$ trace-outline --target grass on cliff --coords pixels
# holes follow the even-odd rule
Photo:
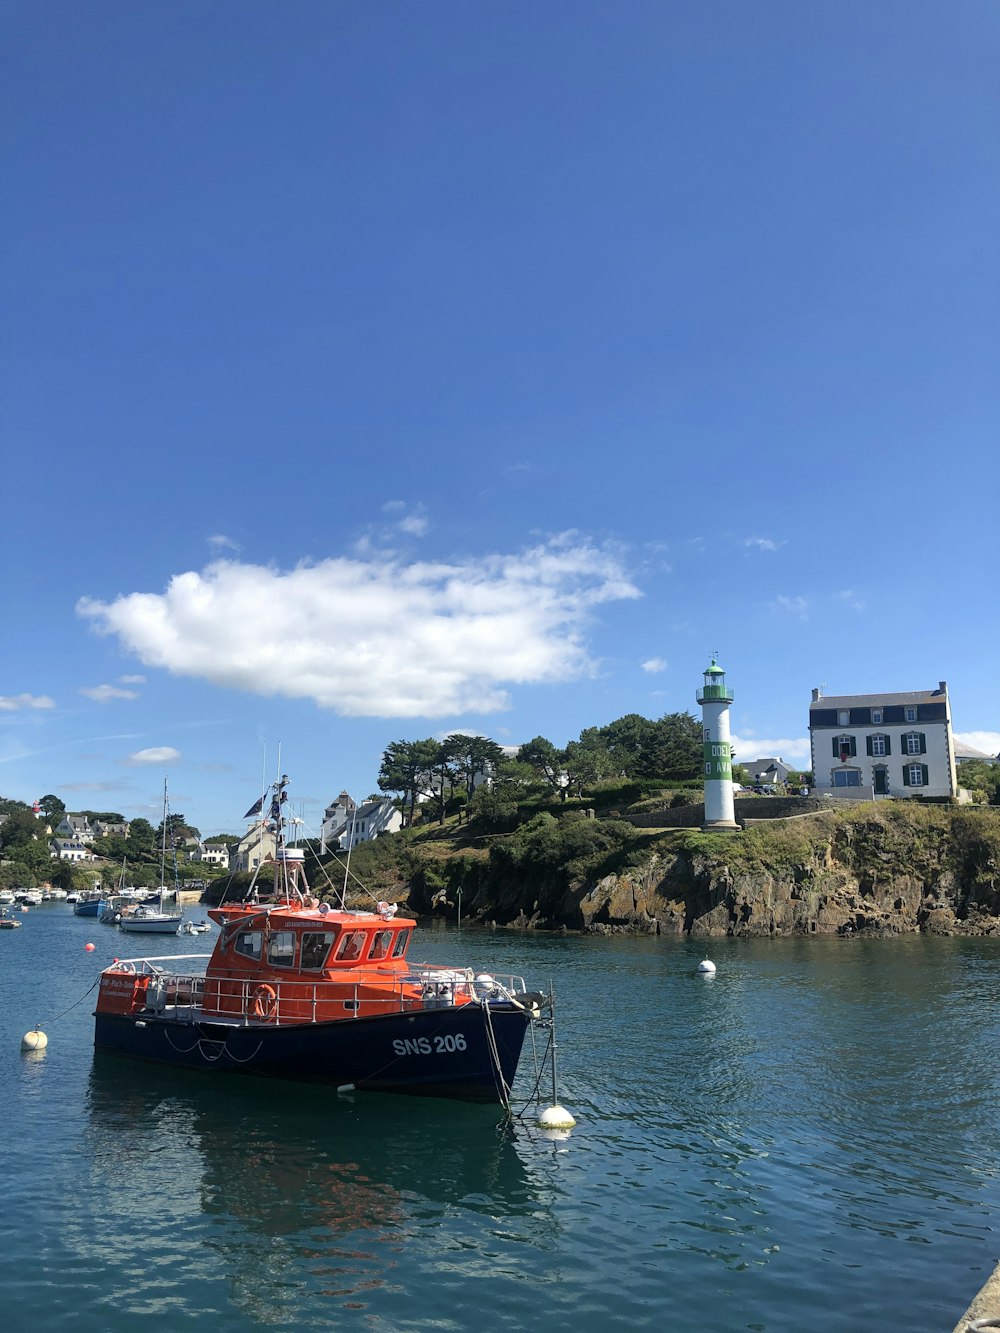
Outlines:
[[[489,879],[523,883],[526,892],[544,883],[591,887],[607,875],[642,871],[652,856],[698,858],[734,873],[763,873],[784,879],[833,859],[858,874],[876,877],[903,867],[918,875],[934,876],[947,864],[983,895],[1000,894],[1000,809],[992,807],[957,807],[905,802],[861,803],[835,807],[809,816],[754,823],[741,833],[706,832],[691,828],[652,831],[636,828],[621,817],[630,808],[629,795],[645,806],[650,793],[625,791],[620,783],[602,818],[587,818],[586,808],[597,809],[594,802],[525,801],[518,810],[516,826],[509,831],[488,831],[450,817],[442,824],[431,822],[360,845],[351,856],[351,882],[363,898],[358,882],[378,898],[404,899],[413,884],[431,890],[475,887]],[[327,872],[338,893],[344,870],[332,864]]]

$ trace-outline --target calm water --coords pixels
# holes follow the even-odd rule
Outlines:
[[[0,934],[0,1075],[5,1118],[0,1254],[5,1330],[131,1330],[146,1318],[156,1327],[412,1330],[645,1328],[739,1330],[951,1329],[1000,1255],[1000,940],[712,942],[715,979],[695,976],[701,946],[655,939],[542,938],[512,933],[418,931],[413,957],[521,973],[532,984],[554,983],[559,1011],[560,1099],[579,1120],[568,1142],[552,1143],[528,1123],[504,1139],[491,1108],[174,1074],[93,1056],[90,985],[115,954],[198,952],[211,937],[137,941],[52,903],[25,915],[22,930]],[[19,1038],[38,1023],[50,1033],[44,1056],[22,1056]]]

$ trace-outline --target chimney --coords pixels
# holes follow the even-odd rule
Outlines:
[[[941,694],[947,694],[947,681],[939,681],[938,690],[937,692]]]
[[[817,687],[812,689],[812,702],[818,701],[821,697],[821,689]]]

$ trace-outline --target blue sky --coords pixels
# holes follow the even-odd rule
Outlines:
[[[804,764],[811,687],[833,694],[930,688],[947,679],[957,733],[999,750],[997,543],[1000,305],[1000,11],[992,0],[837,0],[411,3],[212,0],[202,3],[4,3],[1,419],[4,453],[0,794],[159,818],[160,792],[205,833],[234,830],[279,760],[307,826],[342,788],[369,795],[388,742],[472,729],[511,745],[541,733],[560,745],[625,713],[688,710],[716,649],[733,685],[738,758],[773,753]]]

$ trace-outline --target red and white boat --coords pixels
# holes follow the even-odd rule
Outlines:
[[[281,810],[287,779],[280,780],[272,804],[278,835],[273,887],[266,899],[255,889],[250,900],[207,909],[219,929],[213,953],[198,968],[193,955],[117,961],[102,972],[95,1016],[95,1048],[118,1055],[211,1071],[226,1071],[352,1088],[454,1097],[508,1105],[526,1031],[534,1021],[550,1026],[547,997],[527,990],[522,978],[476,973],[470,968],[411,963],[408,954],[416,921],[396,915],[395,905],[380,903],[372,911],[354,911],[317,900],[306,886],[302,850],[283,845]]]

